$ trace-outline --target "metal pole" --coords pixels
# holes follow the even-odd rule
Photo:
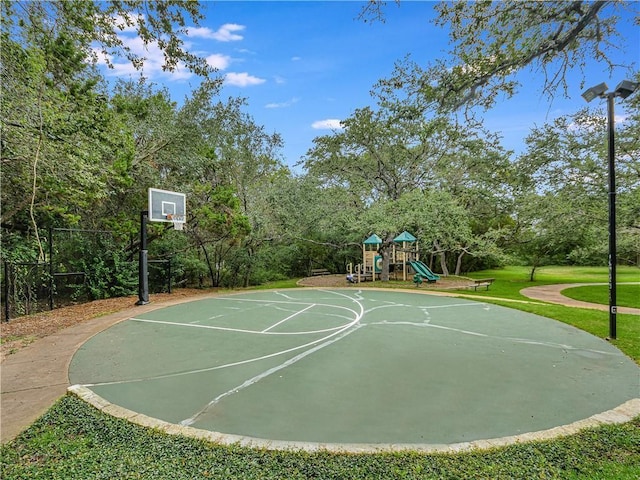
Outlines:
[[[136,303],[136,305],[144,305],[149,303],[148,272],[148,261],[147,238],[147,222],[149,211],[141,211],[140,220],[141,235],[140,240],[139,265],[139,299]]]
[[[50,310],[54,310],[54,274],[55,274],[53,261],[54,251],[53,236],[54,230],[50,226],[49,231],[49,272],[50,276],[49,281],[49,304]]]
[[[609,339],[616,339],[616,316],[617,312],[616,299],[616,265],[617,261],[616,240],[616,193],[615,170],[614,128],[614,103],[615,93],[607,93],[608,113],[608,167],[609,189],[608,197],[609,199],[609,256],[608,260],[609,270]]]
[[[9,322],[10,318],[10,301],[9,297],[10,293],[10,287],[9,283],[10,275],[10,269],[9,264],[5,259],[4,266],[4,273],[5,277],[4,288],[4,299],[5,305],[4,303],[5,313],[5,322]]]

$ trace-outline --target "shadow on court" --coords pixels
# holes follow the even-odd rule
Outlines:
[[[169,422],[230,434],[292,442],[394,444],[448,444],[523,434],[568,424],[611,409],[639,395],[640,373],[638,366],[607,342],[565,324],[531,314],[476,301],[406,292],[351,289],[327,290],[303,289],[255,292],[205,299],[140,314],[116,325],[90,339],[76,352],[69,369],[70,383],[84,385],[111,403]]]

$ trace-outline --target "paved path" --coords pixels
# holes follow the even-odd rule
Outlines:
[[[520,293],[529,298],[541,301],[568,306],[608,311],[609,305],[590,303],[572,299],[561,294],[562,291],[569,288],[585,286],[600,285],[608,285],[605,283],[577,283],[573,284],[560,284],[530,287],[521,290]],[[617,307],[617,313],[626,314],[640,315],[640,309],[636,308],[622,307]],[[635,282],[626,284],[636,284],[640,285],[640,283]]]
[[[49,409],[54,402],[66,393],[69,386],[68,368],[75,351],[91,337],[109,327],[138,313],[145,312],[171,305],[195,300],[203,297],[197,296],[140,306],[105,316],[92,319],[62,330],[54,334],[38,340],[6,358],[0,365],[1,370],[0,381],[0,441],[4,443],[14,438]]]

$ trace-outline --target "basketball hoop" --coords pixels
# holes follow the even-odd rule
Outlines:
[[[178,230],[181,231],[184,229],[184,225],[186,221],[185,215],[175,214],[167,214],[166,216],[168,221],[172,222],[173,224],[174,230]]]

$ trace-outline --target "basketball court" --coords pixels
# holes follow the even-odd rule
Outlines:
[[[146,312],[130,318],[89,339],[76,353],[69,368],[70,384],[83,385],[107,401],[133,411],[171,423],[231,435],[284,443],[398,445],[448,444],[518,435],[565,425],[614,408],[639,396],[640,368],[606,341],[564,324],[532,314],[471,300],[402,291],[351,288],[329,290],[309,289],[262,291],[212,297]]]

